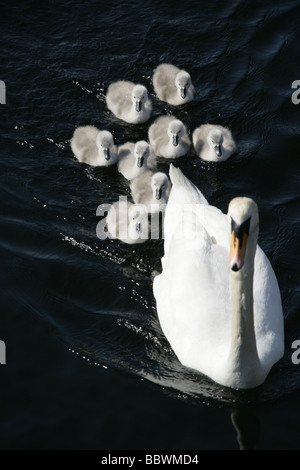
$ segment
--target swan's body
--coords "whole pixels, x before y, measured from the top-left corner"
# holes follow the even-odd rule
[[[164,333],[181,363],[199,371],[220,384],[234,388],[252,388],[261,384],[266,378],[271,368],[283,355],[284,345],[283,317],[280,294],[276,278],[270,263],[261,249],[257,246],[258,226],[258,212],[256,204],[249,198],[235,198],[230,204],[227,216],[207,202],[196,187],[177,169],[171,165],[170,174],[172,187],[164,219],[165,253],[162,259],[162,273],[155,278],[153,286],[159,320]],[[232,246],[230,252],[231,236]],[[246,235],[248,230],[248,242]]]
[[[117,161],[117,149],[114,143],[112,134],[108,131],[101,131],[93,126],[88,125],[86,126],[82,126],[75,129],[71,142],[71,148],[76,158],[81,162],[86,163],[92,166],[109,166],[115,164]]]
[[[133,83],[129,81],[118,81],[111,84],[108,88],[106,98],[107,107],[116,117],[126,122],[134,124],[138,124],[146,122],[150,118],[152,110],[152,105],[148,95],[147,89],[142,85]]]
[[[157,156],[174,159],[184,155],[190,150],[191,142],[186,127],[181,121],[176,119],[174,116],[160,116],[150,127],[148,133],[150,144]]]
[[[167,175],[161,172],[153,172],[148,170],[140,176],[136,178],[131,182],[130,186],[132,197],[135,203],[144,205],[146,209],[149,213],[164,212],[168,199],[171,185]]]
[[[230,130],[220,125],[204,124],[194,130],[192,137],[194,148],[198,156],[203,160],[219,162],[227,160],[236,150],[236,145]]]
[[[126,200],[120,200],[120,201],[113,203],[107,215],[106,220],[107,227],[110,238],[117,239],[128,244],[135,244],[144,243],[148,238],[149,229],[148,224],[148,214],[143,207],[132,203]]]
[[[159,99],[175,106],[184,104],[193,100],[195,92],[190,75],[185,70],[181,70],[172,64],[161,64],[154,70],[153,77],[153,87]]]
[[[145,141],[139,141],[135,143],[131,142],[127,142],[118,148],[118,157],[119,161],[118,166],[118,170],[127,180],[131,180],[141,175],[144,171],[149,170],[156,171],[156,162],[155,155],[151,152],[150,145]]]

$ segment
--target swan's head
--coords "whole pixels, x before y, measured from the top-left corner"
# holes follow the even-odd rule
[[[175,85],[182,99],[185,99],[187,94],[187,90],[191,85],[191,79],[190,74],[183,70],[176,75],[175,81]]]
[[[162,196],[168,188],[169,182],[167,175],[161,172],[156,172],[152,177],[151,181],[151,185],[154,195],[157,200],[160,200]]]
[[[130,229],[131,234],[132,238],[136,237],[137,238],[148,229],[148,214],[144,206],[142,205],[136,204],[132,204],[128,212],[129,229]]]
[[[100,152],[103,153],[104,157],[107,161],[109,161],[111,157],[111,151],[114,145],[113,137],[111,133],[108,131],[100,131],[97,135],[96,140],[96,144]]]
[[[142,110],[143,104],[147,101],[148,97],[148,93],[146,87],[143,86],[138,84],[133,87],[131,98],[137,112],[139,112]]]
[[[180,120],[174,119],[169,123],[167,131],[172,143],[175,148],[179,143],[181,138],[184,132],[184,126],[182,122]]]
[[[214,150],[218,158],[222,157],[222,151],[223,135],[221,131],[219,129],[215,128],[210,131],[207,136],[207,141],[210,147]]]
[[[254,241],[252,245],[256,247],[258,233],[259,217],[257,204],[252,199],[245,197],[237,197],[230,202],[228,210],[228,215],[231,225],[231,242],[229,262],[230,268],[234,271],[238,271],[242,268],[244,264],[247,246],[250,239]]]
[[[150,152],[150,148],[149,144],[145,141],[139,141],[135,144],[134,155],[135,153],[136,163],[139,168],[141,168],[144,164],[144,163],[149,156]]]

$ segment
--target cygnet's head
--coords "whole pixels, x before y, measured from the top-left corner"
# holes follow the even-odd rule
[[[248,239],[253,240],[252,247],[254,247],[253,256],[254,257],[258,234],[259,222],[259,216],[257,204],[252,199],[245,197],[236,197],[230,203],[228,209],[228,215],[231,225],[231,240],[230,257],[229,261],[230,267],[233,271],[238,271],[243,267],[245,258],[247,245],[249,245]]]
[[[99,152],[103,153],[104,157],[107,161],[109,161],[111,157],[111,151],[114,145],[113,137],[111,133],[108,131],[103,130],[105,131],[100,131],[97,135],[96,140],[96,144],[98,148]]]
[[[208,133],[207,137],[207,141],[210,147],[214,150],[218,158],[222,157],[222,150],[223,136],[222,132],[219,129],[215,128]]]
[[[151,185],[154,195],[157,200],[160,200],[162,196],[168,188],[169,182],[167,175],[161,172],[157,172],[156,174],[155,172],[151,179]]]
[[[133,88],[131,98],[137,112],[139,112],[142,110],[143,104],[147,101],[148,97],[148,93],[146,88],[142,85],[137,84]]]
[[[135,145],[134,152],[137,166],[140,168],[142,167],[149,156],[150,152],[150,148],[149,144],[145,141],[138,141]]]
[[[148,233],[148,213],[144,206],[139,204],[132,204],[128,212],[128,217],[130,234],[132,238],[136,237],[137,238],[143,234]]]
[[[190,87],[191,83],[191,78],[188,72],[181,70],[176,76],[175,81],[175,85],[182,99],[185,99],[187,94],[187,89]]]
[[[184,126],[182,122],[180,120],[174,119],[169,123],[167,132],[171,140],[173,145],[176,147],[179,143],[182,136],[184,132]]]

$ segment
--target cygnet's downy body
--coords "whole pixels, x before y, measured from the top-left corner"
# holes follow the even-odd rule
[[[130,203],[125,197],[123,201],[120,197],[120,201],[113,203],[106,217],[107,230],[110,238],[117,239],[128,244],[138,244],[146,242],[149,233],[148,218],[148,213],[143,206]]]
[[[192,137],[194,148],[198,156],[202,159],[208,161],[221,162],[227,160],[236,150],[236,145],[230,130],[220,125],[204,124],[194,130]]]
[[[174,159],[185,155],[189,150],[191,145],[191,141],[185,125],[173,116],[160,116],[150,127],[148,133],[150,145],[156,155],[165,158]]]
[[[145,141],[139,141],[135,143],[129,142],[122,145],[118,148],[118,157],[119,161],[118,166],[118,171],[128,180],[132,180],[137,177],[141,175],[144,171],[149,170],[156,170],[156,160],[155,156],[151,150],[149,143]]]
[[[116,117],[128,123],[134,124],[138,124],[146,122],[150,118],[152,110],[152,104],[148,96],[148,92],[145,86],[139,84],[135,84],[129,81],[118,81],[111,84],[108,88],[106,98],[107,107]]]
[[[157,96],[161,100],[175,106],[181,105],[194,100],[195,90],[189,73],[184,70],[182,70],[171,64],[161,64],[154,70],[153,77],[153,86]]]
[[[160,172],[153,172],[148,170],[138,177],[133,180],[130,185],[131,193],[133,199],[135,203],[144,205],[146,209],[149,213],[164,212],[167,204],[171,186],[168,176],[164,173]]]
[[[80,162],[88,164],[92,166],[109,166],[115,164],[117,161],[117,149],[114,143],[113,136],[109,131],[103,130],[101,131],[95,127],[87,125],[89,126],[82,126],[75,129],[71,142],[71,148],[75,156]]]

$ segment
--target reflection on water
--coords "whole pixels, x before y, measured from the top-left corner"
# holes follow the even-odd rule
[[[254,450],[258,442],[260,435],[261,428],[259,420],[255,414],[250,407],[245,406],[232,411],[231,414],[231,420],[233,425],[236,430],[237,434],[237,440],[241,450]]]

